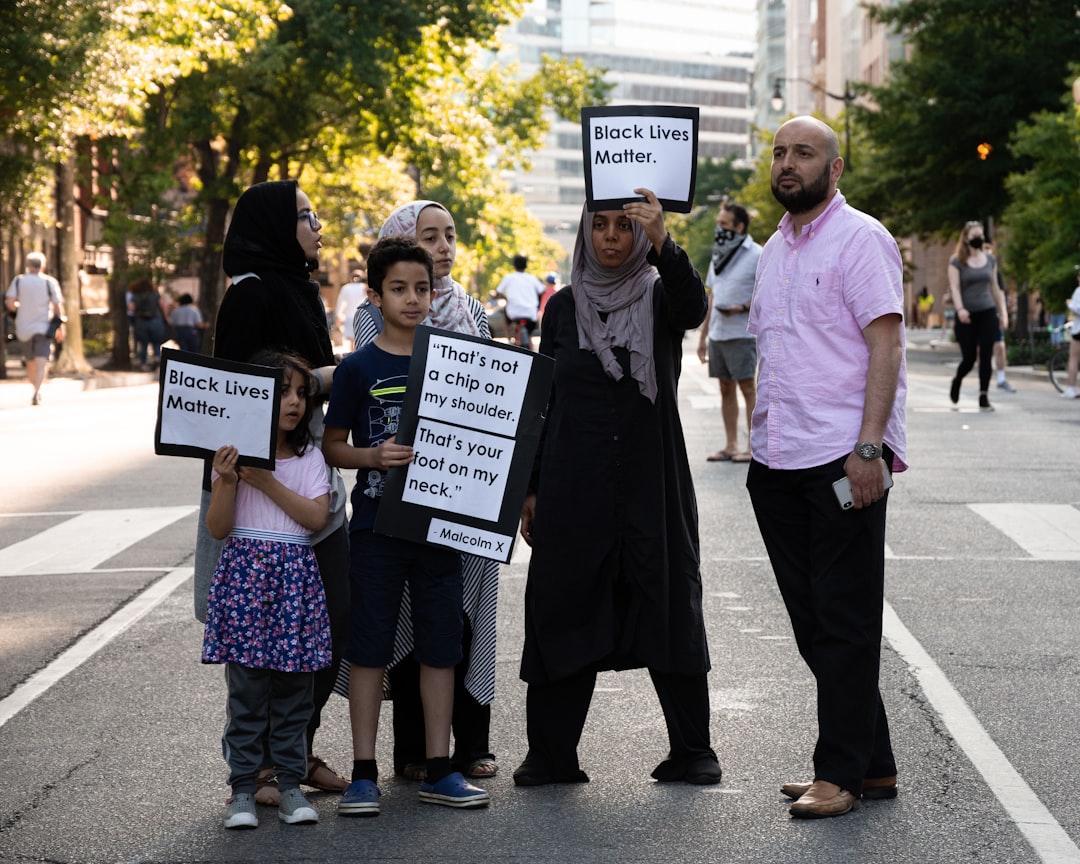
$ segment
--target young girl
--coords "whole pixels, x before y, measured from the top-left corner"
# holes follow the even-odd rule
[[[331,663],[330,631],[324,593],[310,537],[327,523],[329,508],[329,488],[324,460],[308,429],[313,407],[310,369],[298,356],[263,350],[251,358],[252,363],[284,369],[274,471],[238,465],[238,451],[231,445],[222,446],[214,455],[211,499],[205,522],[213,538],[227,539],[209,589],[202,657],[203,663],[225,663],[228,692],[227,722],[222,741],[232,791],[224,822],[226,828],[257,827],[254,797],[266,740],[281,795],[279,818],[289,824],[318,822],[318,815],[298,786],[307,773],[306,728],[313,709],[313,673]]]

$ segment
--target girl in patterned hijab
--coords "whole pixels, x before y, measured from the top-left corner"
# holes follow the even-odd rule
[[[396,209],[382,226],[378,237],[401,236],[413,239],[431,255],[434,263],[436,282],[428,323],[437,328],[476,336],[481,335],[464,288],[450,276],[456,255],[456,232],[452,215],[441,205],[429,199],[411,202]]]

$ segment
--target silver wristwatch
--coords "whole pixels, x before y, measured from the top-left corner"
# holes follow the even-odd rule
[[[883,448],[870,442],[860,442],[855,445],[854,452],[865,461],[870,461],[882,457],[883,453]]]

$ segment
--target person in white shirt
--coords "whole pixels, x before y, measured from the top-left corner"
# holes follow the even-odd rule
[[[342,286],[339,292],[335,308],[335,325],[341,336],[343,346],[348,354],[354,350],[353,329],[353,321],[356,310],[367,298],[367,291],[366,274],[362,269],[357,269],[352,272],[350,282]]]
[[[1071,339],[1069,343],[1069,354],[1067,364],[1067,388],[1061,394],[1063,398],[1070,399],[1076,398],[1076,387],[1078,372],[1080,365],[1080,269],[1077,270],[1078,285],[1067,304],[1069,310],[1073,316],[1071,324]]]
[[[532,334],[536,331],[539,314],[540,298],[545,289],[544,284],[534,276],[525,271],[529,261],[526,256],[519,254],[513,257],[514,272],[503,278],[496,290],[496,294],[506,299],[506,307],[505,311],[509,334],[513,343],[515,333],[521,333],[517,344],[531,349]]]
[[[59,284],[53,277],[44,275],[46,256],[39,252],[31,252],[26,259],[27,271],[14,279],[6,294],[6,309],[16,313],[15,327],[16,335],[26,360],[28,376],[34,390],[31,404],[36,406],[42,402],[40,391],[46,378],[53,335],[49,332],[51,319],[64,316],[63,298]]]

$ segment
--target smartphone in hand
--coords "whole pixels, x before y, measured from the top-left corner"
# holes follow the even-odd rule
[[[854,506],[849,479],[846,475],[833,483],[833,489],[841,508],[845,510],[852,509]],[[882,466],[884,483],[884,488],[887,490],[893,486],[893,480],[892,476],[883,460],[879,460]]]

